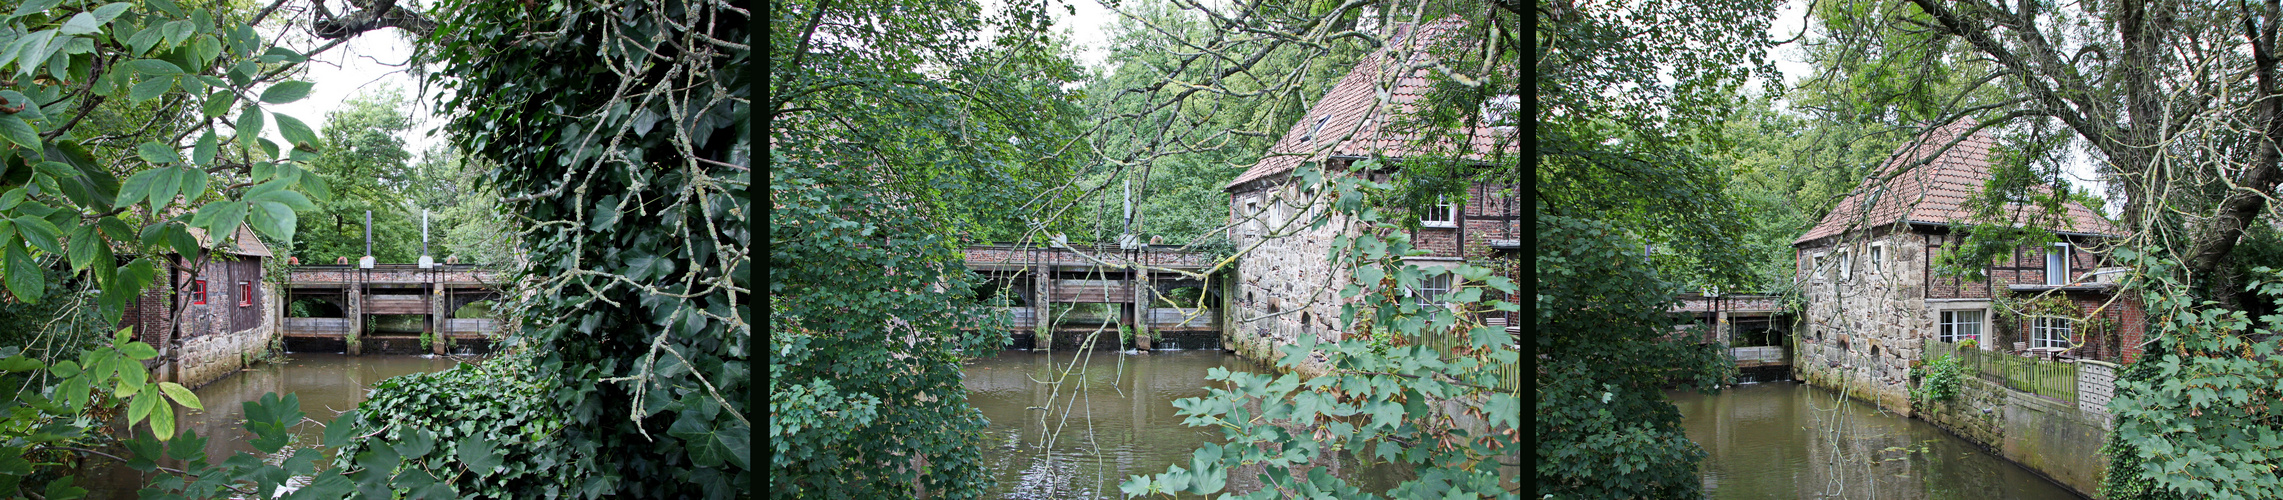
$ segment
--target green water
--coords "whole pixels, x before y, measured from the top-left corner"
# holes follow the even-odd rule
[[[1983,451],[1968,442],[1921,420],[1903,418],[1821,388],[1786,381],[1734,386],[1710,396],[1689,392],[1669,392],[1681,413],[1688,436],[1708,452],[1699,471],[1708,497],[1718,499],[1994,499],[2017,500],[2078,499],[2078,495],[2024,468]]]

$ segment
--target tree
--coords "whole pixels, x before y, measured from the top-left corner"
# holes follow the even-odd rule
[[[790,2],[773,4],[771,118],[771,321],[770,400],[771,481],[775,497],[927,495],[950,498],[981,497],[991,481],[979,458],[982,414],[966,403],[959,362],[968,355],[1004,346],[1003,322],[977,302],[977,277],[964,269],[958,246],[969,241],[1026,241],[1058,228],[1026,215],[1057,210],[1067,194],[1044,182],[1066,175],[1086,153],[1073,147],[1077,98],[1062,89],[1081,75],[1045,33],[1049,17],[1042,3],[1018,2],[991,13],[976,2],[931,0],[896,2]]]
[[[1750,282],[1748,254],[1736,250],[1749,231],[1725,191],[1731,181],[1709,150],[1720,143],[1720,124],[1742,100],[1737,90],[1753,76],[1775,75],[1763,58],[1773,4],[1703,0],[1617,7],[1559,2],[1541,5],[1538,11],[1536,174],[1538,317],[1535,330],[1537,442],[1536,482],[1544,494],[1601,498],[1661,498],[1695,496],[1702,486],[1694,471],[1703,452],[1680,429],[1678,412],[1661,391],[1669,380],[1698,391],[1714,391],[1734,373],[1719,343],[1701,344],[1678,333],[1670,307],[1680,284],[1733,286]],[[1642,244],[1653,245],[1664,253],[1643,259]]]
[[[305,228],[297,233],[293,244],[294,254],[308,264],[330,264],[345,256],[352,264],[366,254],[365,216],[369,210],[372,218],[372,253],[379,262],[410,263],[418,256],[419,240],[417,214],[408,214],[406,197],[431,190],[411,184],[410,153],[404,149],[404,140],[399,136],[411,127],[404,110],[408,104],[400,92],[389,89],[353,97],[328,114],[312,170],[328,180],[334,196],[305,218]]]

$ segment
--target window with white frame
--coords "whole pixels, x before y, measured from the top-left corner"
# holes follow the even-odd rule
[[[1455,219],[1458,208],[1456,203],[1441,203],[1426,208],[1422,216],[1421,225],[1428,227],[1456,227]]]
[[[2031,319],[2031,348],[2047,348],[2064,349],[2069,347],[2072,328],[2072,320],[2057,318],[2040,317]]]
[[[1851,273],[1852,269],[1851,252],[1847,250],[1841,250],[1838,255],[1839,277],[1842,281],[1851,279],[1852,275]]]
[[[1820,280],[1825,278],[1826,273],[1823,267],[1825,261],[1826,253],[1819,252],[1810,257],[1810,268],[1813,278]]]
[[[1416,294],[1410,294],[1419,298],[1421,303],[1439,305],[1445,303],[1444,299],[1452,290],[1453,274],[1448,272],[1433,276],[1422,276],[1420,285]]]
[[[1984,312],[1980,310],[1949,310],[1940,312],[1938,339],[1943,342],[1952,343],[1972,339],[1979,339],[1982,329]]]
[[[2067,284],[2067,277],[2069,266],[2069,258],[2070,248],[2067,243],[2056,243],[2047,249],[2045,277],[2047,285],[2057,286]]]
[[[1872,274],[1879,274],[1883,267],[1885,252],[1885,245],[1882,243],[1874,243],[1869,248],[1867,267],[1867,271]]]
[[[1250,219],[1246,224],[1245,234],[1248,236],[1257,236],[1260,230],[1264,225],[1259,219],[1262,211],[1260,207],[1260,197],[1256,195],[1247,197],[1244,203],[1245,206],[1243,216]]]

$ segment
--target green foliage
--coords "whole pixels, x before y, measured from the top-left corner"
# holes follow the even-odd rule
[[[1680,429],[1680,413],[1662,394],[1668,383],[1710,393],[1733,378],[1734,369],[1720,344],[1699,345],[1684,339],[1669,338],[1686,319],[1673,314],[1675,286],[1658,278],[1624,237],[1608,224],[1540,213],[1538,221],[1536,263],[1539,286],[1537,338],[1537,482],[1541,493],[1592,498],[1674,498],[1695,496],[1701,485],[1695,468],[1703,453]]]
[[[1280,347],[1279,367],[1295,371],[1311,365],[1330,368],[1314,378],[1291,372],[1272,377],[1212,368],[1207,378],[1228,383],[1207,397],[1176,400],[1187,426],[1218,427],[1227,444],[1207,444],[1193,453],[1186,468],[1176,464],[1163,473],[1128,478],[1119,488],[1129,496],[1182,493],[1213,494],[1227,488],[1231,469],[1264,463],[1260,490],[1232,498],[1286,498],[1329,495],[1339,498],[1519,498],[1519,480],[1501,478],[1500,466],[1519,467],[1520,397],[1499,389],[1498,367],[1520,364],[1520,352],[1505,333],[1471,320],[1478,314],[1518,310],[1518,304],[1485,298],[1519,293],[1518,284],[1483,267],[1425,268],[1403,262],[1403,257],[1421,254],[1390,218],[1358,201],[1368,193],[1386,193],[1390,186],[1344,176],[1326,177],[1309,172],[1300,176],[1337,183],[1331,189],[1352,201],[1341,206],[1374,231],[1335,242],[1334,263],[1367,277],[1344,287],[1341,321],[1347,331],[1372,331],[1376,337],[1419,339],[1432,335],[1464,335],[1466,347],[1446,356],[1419,344],[1378,350],[1360,337],[1325,345],[1306,335],[1296,344]],[[1366,462],[1408,463],[1419,475],[1385,492],[1364,492],[1311,463],[1336,458],[1348,453]],[[1399,291],[1446,272],[1466,284],[1451,295],[1449,308],[1406,299]],[[1453,423],[1449,408],[1485,423],[1481,433],[1471,432]]]
[[[1913,399],[1920,401],[1951,401],[1958,395],[1964,369],[1957,356],[1949,355],[1937,355],[1916,370],[1924,377],[1911,392]],[[1971,349],[1972,345],[1961,343],[1958,348],[1963,349]]]
[[[2179,263],[2131,248],[2115,251],[2122,263],[2137,268],[2133,282],[2149,307],[2151,343],[2145,357],[2120,374],[2109,410],[2115,417],[2114,438],[2103,447],[2111,459],[2108,479],[2102,487],[2111,498],[2271,498],[2283,494],[2283,479],[2271,473],[2283,459],[2283,408],[2274,407],[2274,380],[2283,379],[2283,357],[2275,356],[2275,343],[2252,340],[2277,333],[2273,329],[2283,318],[2272,315],[2258,319],[2179,292],[2183,287],[2175,276]],[[2271,268],[2257,268],[2249,288],[2266,301],[2283,301],[2283,274]]]
[[[503,304],[510,317],[526,318],[512,341],[540,353],[525,376],[560,381],[541,396],[564,419],[557,439],[592,461],[565,464],[578,481],[578,491],[549,490],[542,482],[509,484],[496,494],[520,498],[552,495],[723,498],[754,489],[747,445],[752,428],[748,403],[752,269],[750,258],[751,82],[740,69],[755,62],[746,44],[746,13],[724,3],[607,5],[589,3],[525,4],[465,0],[438,3],[435,30],[416,48],[416,59],[436,65],[426,84],[448,95],[436,104],[455,149],[489,167],[478,187],[497,189],[500,210],[529,217],[532,230],[518,234],[518,244],[530,257],[514,278],[529,287]],[[467,464],[489,461],[463,445],[453,457]],[[400,435],[387,446],[401,449],[412,436]],[[375,453],[376,464],[404,458]]]
[[[328,428],[325,445],[337,446],[332,464],[348,473],[362,491],[432,491],[489,498],[519,498],[518,492],[544,492],[551,495],[570,496],[591,491],[606,491],[614,485],[591,472],[597,467],[597,456],[570,440],[556,439],[571,422],[551,396],[560,383],[537,371],[529,349],[516,349],[480,363],[458,365],[451,370],[394,377],[373,386],[371,397],[340,417],[340,429]],[[376,429],[372,439],[355,439],[348,433],[361,429]],[[381,459],[396,456],[395,464]]]

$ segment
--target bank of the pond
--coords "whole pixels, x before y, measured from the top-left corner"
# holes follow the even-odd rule
[[[1889,499],[1949,499],[1956,498],[2037,500],[2082,498],[2074,492],[1926,422],[1884,412],[1831,391],[1794,382],[1770,382],[1729,387],[1716,396],[1678,390],[1669,394],[1682,414],[1687,435],[1708,453],[1700,468],[1707,496],[1720,499],[1799,498]]]
[[[1217,350],[1151,352],[1143,355],[1101,351],[1085,357],[1066,352],[1009,350],[969,361],[963,371],[970,402],[990,419],[989,440],[983,459],[994,471],[999,483],[990,496],[1008,499],[1055,499],[1122,498],[1116,485],[1130,475],[1162,473],[1171,465],[1186,464],[1191,452],[1203,443],[1225,443],[1218,429],[1184,426],[1173,400],[1205,396],[1220,383],[1205,378],[1211,368],[1270,374],[1270,369]],[[1407,471],[1388,466],[1357,467],[1352,459],[1323,463],[1335,474],[1361,485],[1364,490],[1385,490],[1406,479]],[[1230,489],[1245,492],[1259,489],[1255,471],[1232,473]]]
[[[258,364],[193,390],[206,409],[202,411],[185,410],[178,423],[178,433],[193,432],[207,439],[205,450],[211,462],[218,462],[239,452],[252,452],[252,435],[243,428],[245,402],[254,401],[271,392],[296,395],[307,418],[328,423],[338,414],[354,408],[367,398],[367,388],[387,378],[414,373],[442,371],[476,358],[426,355],[380,355],[352,356],[330,353],[287,353],[280,362]],[[88,475],[86,485],[94,491],[89,498],[136,498],[135,491],[153,475],[143,475],[121,466],[107,464],[98,471]],[[323,427],[305,422],[291,428],[299,443],[321,443]],[[161,464],[178,466],[180,462],[167,460]]]

